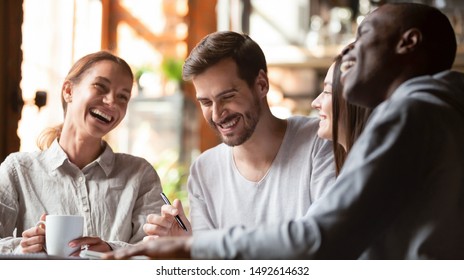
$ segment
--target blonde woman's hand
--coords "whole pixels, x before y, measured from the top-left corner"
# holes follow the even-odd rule
[[[86,236],[88,237],[83,237],[73,240],[69,242],[69,246],[73,248],[80,249],[71,255],[74,256],[79,256],[81,250],[85,248],[86,249],[93,251],[102,252],[107,252],[112,250],[111,246],[105,241],[98,237],[90,237]]]
[[[20,243],[22,253],[34,253],[45,252],[45,224],[43,223],[45,220],[46,214],[42,214],[39,221],[36,226],[35,226],[22,232],[22,239]]]

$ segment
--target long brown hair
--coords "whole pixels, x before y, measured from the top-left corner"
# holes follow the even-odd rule
[[[333,144],[333,148],[336,170],[337,177],[346,159],[348,153],[350,152],[351,148],[363,130],[366,122],[371,113],[371,109],[351,104],[344,99],[342,95],[343,88],[340,81],[341,75],[340,67],[342,60],[342,56],[340,55],[336,57],[335,61],[332,85],[332,106],[333,122],[332,126]],[[339,143],[339,125],[343,126],[345,133],[345,139],[343,139],[346,144],[346,151]]]
[[[78,84],[81,80],[85,72],[92,67],[99,61],[108,60],[113,62],[120,66],[124,70],[125,70],[132,80],[134,79],[133,73],[130,67],[126,61],[119,57],[107,51],[97,51],[99,52],[92,53],[85,56],[76,61],[69,71],[64,81],[65,82],[69,81],[74,84]],[[56,126],[44,129],[39,136],[37,140],[37,145],[39,149],[44,150],[48,148],[54,140],[60,137],[61,131],[63,127],[63,123]],[[61,99],[64,116],[66,117],[67,103],[64,99],[63,94],[61,94]]]

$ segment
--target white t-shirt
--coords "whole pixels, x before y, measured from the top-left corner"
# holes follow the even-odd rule
[[[253,182],[246,179],[240,174],[233,160],[232,148],[222,143],[217,146],[206,151],[198,157],[191,167],[188,183],[191,222],[194,232],[203,230],[227,228],[231,226],[240,225],[251,227],[261,224],[271,224],[301,217],[306,213],[310,205],[321,196],[324,190],[335,181],[335,172],[331,142],[321,139],[317,135],[319,124],[319,119],[300,116],[295,116],[288,119],[287,129],[282,143],[277,155],[266,175],[258,182]]]

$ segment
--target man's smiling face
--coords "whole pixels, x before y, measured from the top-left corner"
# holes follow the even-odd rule
[[[357,37],[355,42],[349,46],[343,57],[343,62],[341,66],[342,74],[342,82],[344,86],[344,97],[350,102],[359,105],[372,108],[376,106],[387,98],[393,81],[398,72],[398,55],[395,53],[396,45],[400,37],[399,26],[394,20],[395,7],[386,5],[379,8],[367,16],[358,29]]]

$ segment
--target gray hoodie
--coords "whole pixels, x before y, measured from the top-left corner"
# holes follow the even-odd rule
[[[237,227],[222,231],[205,232],[193,238],[192,258],[290,259],[353,259],[357,258],[378,259],[464,259],[464,74],[452,71],[446,71],[435,75],[418,77],[405,82],[390,97],[375,109],[363,133],[353,147],[335,184],[329,188],[324,196],[312,205],[304,218],[275,226],[259,227],[254,229]]]

